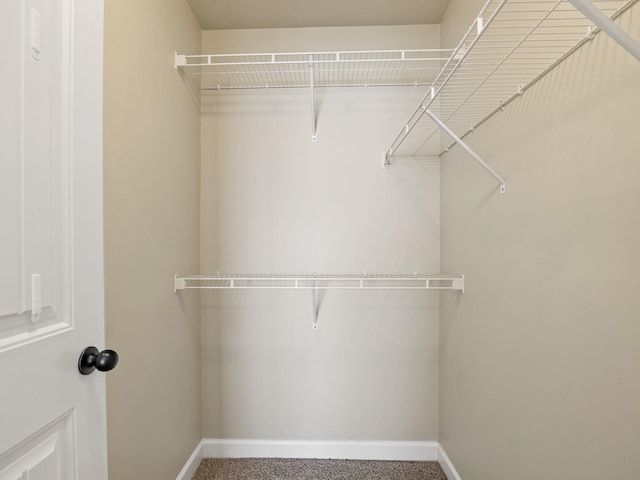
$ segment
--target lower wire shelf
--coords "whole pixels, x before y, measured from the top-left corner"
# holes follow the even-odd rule
[[[349,290],[454,290],[464,293],[464,276],[431,275],[415,274],[411,275],[351,274],[259,274],[255,275],[229,274],[174,276],[174,293],[181,290],[196,289],[291,289],[332,290],[336,289]]]
[[[449,290],[464,293],[464,276],[428,275],[417,274],[409,275],[397,275],[343,274],[333,275],[312,273],[314,274],[272,274],[242,275],[238,274],[194,275],[188,276],[174,275],[174,293],[185,290],[275,289],[299,289],[311,291],[312,327],[315,331],[318,327],[318,302],[316,292],[320,290]]]

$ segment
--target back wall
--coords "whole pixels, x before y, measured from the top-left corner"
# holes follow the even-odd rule
[[[204,97],[202,117],[202,210],[201,273],[393,273],[439,273],[439,161],[412,161],[386,169],[381,166],[382,154],[425,91],[418,89],[368,89],[317,90],[318,141],[312,143],[309,90],[267,91]],[[204,435],[210,438],[349,440],[437,440],[438,434],[438,295],[431,292],[364,292],[330,291],[319,294],[318,330],[312,330],[312,309],[309,291],[253,291],[210,292],[202,295]],[[293,29],[203,32],[203,53],[439,48],[439,26]]]

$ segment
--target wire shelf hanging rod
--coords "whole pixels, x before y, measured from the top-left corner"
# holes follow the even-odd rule
[[[550,52],[552,53],[556,53],[556,55],[545,55],[546,52],[533,52],[527,55],[513,54],[502,64],[509,66],[527,66],[528,61],[544,62],[542,61],[556,60],[558,52]],[[484,56],[486,57],[471,59],[465,67],[465,74],[468,69],[476,66],[485,67],[493,67],[496,65],[496,61],[501,60],[505,56],[496,57],[492,57]]]
[[[456,78],[450,82],[449,86],[455,88],[456,85],[464,85],[477,84],[478,80],[484,78],[488,74],[494,79],[506,78],[510,79],[527,78],[527,75],[523,75],[517,70],[509,70],[505,71],[502,69],[499,71],[495,71],[485,68],[479,68],[469,73],[463,78]],[[545,63],[540,62],[536,65],[544,65]],[[534,71],[532,68],[528,71]]]
[[[527,40],[526,44],[533,44],[541,47],[552,47],[556,46],[561,47],[566,45],[573,46],[573,43],[571,39],[563,40],[558,40],[557,35],[553,35],[554,39],[552,41],[548,38],[537,38],[536,33]],[[513,44],[513,38],[506,38],[512,35],[502,35],[495,37],[486,37],[482,45],[476,46],[476,51],[480,51],[491,48],[497,48],[493,45]],[[540,45],[541,42],[545,42],[544,44]]]
[[[539,30],[533,33],[532,37],[566,37],[573,38],[580,35],[584,34],[586,29],[587,25],[579,29],[571,30],[565,29],[561,31],[551,31],[547,32],[545,31]],[[517,37],[523,35],[522,31],[514,32],[500,32],[492,33],[491,38],[502,37]]]
[[[568,34],[573,32],[567,31],[569,29],[585,27],[592,24],[589,21],[583,18],[567,19],[556,19],[545,17],[543,17],[544,25],[537,28],[552,29],[561,29]],[[508,21],[503,24],[495,24],[492,28],[491,36],[505,34],[501,30],[509,29],[515,32],[521,29],[527,29],[531,27],[532,23],[525,23],[514,25],[510,25]],[[565,24],[558,25],[549,23],[555,21],[561,21]],[[571,25],[567,24],[569,20],[571,20]],[[540,19],[532,19],[534,22]]]
[[[266,90],[283,89],[308,89],[310,84],[274,85],[268,84],[259,84],[239,86],[219,86],[201,87],[202,91],[211,92],[240,90],[258,90],[262,89]],[[422,87],[431,85],[427,82],[419,82],[412,81],[403,83],[370,83],[336,84],[329,84],[321,83],[313,85],[315,89],[326,88],[357,88],[404,87]]]
[[[453,49],[415,49],[413,50],[386,50],[364,51],[304,52],[280,53],[253,53],[219,54],[185,55],[176,54],[180,59],[180,66],[188,67],[205,66],[240,65],[305,64],[309,55],[313,55],[318,63],[380,62],[387,61],[405,62],[429,61],[445,63]],[[213,59],[222,59],[223,61],[217,62]],[[235,58],[239,61],[228,61]]]
[[[451,53],[454,49],[384,49],[380,50],[349,50],[319,51],[289,52],[235,53],[231,53],[192,55],[192,57],[203,57],[207,56],[218,57],[238,57],[261,56],[279,57],[292,56],[306,56],[310,55],[319,56],[333,56],[337,58],[341,58],[345,55],[351,55],[394,54],[402,55],[424,53]]]
[[[439,58],[418,58],[396,59],[385,58],[379,59],[368,59],[332,60],[321,60],[323,59],[314,60],[314,62],[320,65],[323,64],[363,64],[386,63],[399,63],[403,64],[410,63],[423,62],[443,63],[445,59]],[[195,67],[199,66],[210,67],[246,66],[261,66],[282,65],[305,65],[309,61],[299,60],[293,60],[289,61],[280,61],[276,62],[266,61],[244,62],[221,62],[198,64],[190,64],[186,66]]]

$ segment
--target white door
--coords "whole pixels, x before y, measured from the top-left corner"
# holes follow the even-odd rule
[[[0,480],[107,480],[105,394],[105,374],[98,371],[83,377],[76,366],[82,349],[91,345],[104,349],[102,197],[102,0],[0,0],[0,474]]]

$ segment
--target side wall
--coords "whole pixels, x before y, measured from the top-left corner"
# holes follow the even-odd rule
[[[173,295],[172,276],[177,273],[197,272],[199,265],[199,181],[200,170],[199,108],[181,77],[173,68],[174,50],[198,52],[200,47],[200,28],[184,0],[138,1],[108,0],[105,4],[105,157],[106,305],[107,345],[120,353],[120,365],[107,376],[108,404],[109,476],[110,480],[131,480],[138,479],[173,480],[201,438],[200,335],[199,309],[196,297]]]
[[[362,273],[433,273],[439,271],[439,162],[408,162],[384,170],[381,156],[423,93],[423,89],[370,89],[317,90],[318,142],[312,143],[309,90],[228,94],[203,98],[202,135],[202,273]],[[203,293],[203,409],[205,438],[316,440],[436,440],[438,436],[438,298],[435,293],[330,291],[319,294],[318,330],[312,330],[311,293],[303,291],[252,291]],[[440,27],[409,27],[289,29],[203,32],[203,51],[208,53],[438,48]]]
[[[440,440],[464,480],[501,480],[633,478],[640,469],[637,447],[640,434],[640,305],[638,301],[640,253],[640,177],[638,119],[640,64],[602,33],[465,140],[507,179],[507,194],[498,195],[496,182],[457,147],[442,157],[441,261],[443,271],[466,274],[466,292],[458,305],[444,300],[441,305]],[[452,12],[469,23],[481,5],[464,0],[452,0]],[[637,5],[623,20],[625,31],[640,32],[640,9]],[[442,25],[443,40],[461,34],[449,14]]]

